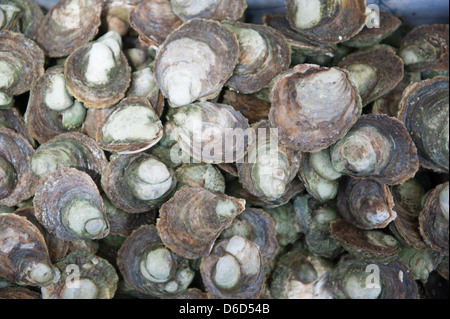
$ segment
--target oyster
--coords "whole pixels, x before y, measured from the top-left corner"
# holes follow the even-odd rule
[[[296,242],[302,236],[301,229],[301,224],[292,221],[296,221],[296,211],[294,206],[294,202],[290,201],[277,207],[269,208],[265,208],[265,211],[271,216],[275,223],[277,241],[280,247],[284,247],[288,245]]]
[[[349,175],[358,178],[371,178],[383,184],[392,185],[397,185],[414,176],[419,167],[419,161],[416,148],[403,123],[396,119],[385,115],[368,114],[361,117],[350,130],[345,137],[341,139],[330,148],[331,161],[334,169],[340,173]]]
[[[44,53],[40,47],[33,41],[29,39],[23,34],[9,31],[0,31],[0,42],[2,45],[0,48],[0,72],[2,75],[0,81],[0,108],[10,107],[13,97],[29,91],[32,84],[36,79],[44,73],[44,66],[45,58]],[[23,48],[27,48],[25,51]]]
[[[336,299],[419,299],[418,287],[409,268],[402,263],[397,261],[392,262],[386,265],[379,263],[370,263],[357,260],[349,256],[345,256],[339,262],[331,274],[327,284],[328,289]]]
[[[175,29],[181,25],[183,21],[179,19],[177,15],[173,12],[170,0],[144,0],[131,10],[129,18],[129,21],[132,28],[139,33],[139,39],[141,44],[145,46],[153,46],[157,47],[162,44],[168,35]]]
[[[51,233],[60,238],[69,241],[76,241],[80,239],[99,239],[105,237],[109,232],[109,226],[106,216],[103,201],[95,184],[89,175],[83,172],[73,168],[61,168],[43,177],[37,187],[33,202],[35,209],[35,214],[40,223]]]
[[[287,12],[286,16],[292,28],[297,32],[307,37],[320,42],[331,43],[336,43],[345,41],[351,38],[360,32],[363,28],[366,22],[366,0],[334,0],[330,1],[322,0],[286,0]]]
[[[46,244],[44,238],[37,227],[24,217],[12,213],[8,214],[0,214],[0,241],[2,244],[0,248],[0,275],[15,283],[20,285],[41,286],[49,285],[58,276],[58,272],[51,263]]]
[[[398,117],[404,124],[412,138],[418,152],[421,166],[439,172],[448,172],[449,168],[449,141],[449,78],[440,76],[435,78],[421,81],[408,86],[404,92],[399,107]]]
[[[76,49],[86,44],[94,38],[98,31],[101,23],[101,16],[103,0],[60,0],[47,12],[43,21],[39,27],[37,37],[37,42],[45,51],[48,56],[53,57],[64,57],[69,55]]]
[[[216,192],[225,193],[225,181],[224,177],[218,168],[211,164],[185,164],[175,169],[175,175],[177,179],[179,187],[181,186],[185,186],[197,188],[203,188],[211,192]]]
[[[85,119],[86,114],[86,110],[82,103],[73,99],[73,98],[67,91],[64,75],[64,68],[61,66],[55,66],[46,70],[45,74],[39,77],[33,84],[30,90],[30,95],[27,108],[25,115],[25,120],[33,137],[41,144],[46,142],[59,134],[71,131],[79,131]]]
[[[261,120],[267,120],[271,105],[270,102],[261,99],[255,94],[248,94],[238,93],[230,89],[225,89],[222,103],[227,104],[232,106],[246,118],[251,123],[255,123]]]
[[[237,22],[233,23],[229,22],[222,22],[223,25],[235,33],[239,42],[240,54],[239,60],[233,74],[227,82],[227,86],[240,93],[248,94],[257,92],[264,88],[269,87],[272,79],[289,68],[291,61],[290,49],[289,45],[282,34],[272,28],[265,26],[253,24]]]
[[[157,83],[163,94],[170,102],[172,106],[179,106],[186,105],[200,99],[206,100],[217,96],[223,86],[232,75],[239,58],[239,45],[236,35],[223,26],[219,22],[196,18],[186,22],[170,34],[159,48],[155,60],[155,71]],[[207,31],[207,36],[203,35]]]
[[[37,183],[38,179],[30,173],[28,159],[34,152],[33,148],[26,139],[22,135],[7,128],[0,128],[0,205],[4,205],[10,207],[15,206],[19,203],[32,197]]]
[[[0,29],[1,31],[5,31],[20,32],[20,22],[19,20],[21,16],[21,12],[20,8],[19,8],[13,4],[4,4],[2,0],[2,2],[0,5]]]
[[[114,31],[118,33],[122,36],[126,36],[130,28],[130,14],[133,9],[144,1],[142,0],[107,0],[103,8],[102,13],[102,24],[106,26],[108,31]]]
[[[242,161],[246,153],[250,137],[250,132],[247,119],[232,107],[228,105],[210,102],[199,102],[178,108],[173,117],[175,127],[177,131],[177,140],[181,149],[192,158],[198,162],[209,163],[229,163]]]
[[[65,73],[66,85],[69,93],[82,102],[89,108],[102,108],[111,106],[121,100],[124,96],[130,84],[131,78],[131,71],[126,57],[122,50],[122,40],[120,35],[114,31],[110,31],[96,40],[78,48],[70,54],[65,63]]]
[[[174,196],[162,205],[160,209],[160,217],[157,221],[156,225],[163,242],[169,249],[178,255],[190,259],[195,259],[206,256],[209,254],[215,241],[223,230],[231,225],[236,216],[244,211],[245,205],[245,200],[236,198],[219,193],[212,193],[202,188],[183,188],[176,192]]]
[[[295,67],[275,78],[271,93],[272,106],[269,115],[270,122],[273,128],[278,128],[279,138],[282,144],[293,149],[305,152],[316,152],[328,147],[346,134],[359,117],[362,109],[361,101],[357,89],[351,81],[347,71],[337,68],[321,67],[317,65],[303,64]]]
[[[239,236],[233,236],[232,238],[219,241],[214,247],[211,253],[202,259],[200,268],[200,272],[209,298],[218,299],[256,299],[261,295],[264,284],[264,271],[262,258],[257,245],[249,240]]]
[[[449,255],[449,182],[447,181],[446,183],[436,186],[426,197],[423,210],[419,213],[419,220],[420,232],[426,243],[434,250],[439,252],[444,255]]]
[[[145,150],[156,144],[163,137],[163,126],[158,116],[147,98],[133,97],[124,99],[116,105],[109,108],[108,114],[99,125],[99,127],[96,138],[101,148],[108,151],[123,154],[137,153]]]
[[[337,203],[340,213],[345,220],[353,224],[357,227],[363,229],[371,229],[384,228],[397,217],[397,213],[393,210],[394,206],[394,201],[388,186],[370,179],[355,179],[351,177],[344,177],[340,182]]]
[[[125,241],[119,250],[117,262],[121,273],[127,283],[140,292],[153,296],[163,298],[171,298],[176,296],[186,290],[194,278],[194,272],[189,265],[188,260],[177,255],[163,244],[154,225],[144,225],[133,232]]]
[[[399,55],[404,61],[406,69],[411,72],[438,71],[448,71],[449,65],[449,24],[444,25],[423,25],[415,28],[403,37],[401,44]]]
[[[24,136],[32,147],[35,148],[36,146],[36,142],[31,136],[30,128],[26,124],[24,119],[19,110],[15,107],[11,107],[7,109],[0,109],[0,128],[8,128]]]
[[[399,259],[406,265],[410,268],[413,274],[415,279],[426,283],[429,277],[430,273],[434,271],[442,261],[443,257],[440,253],[430,250],[417,250],[411,247],[403,247],[399,253]]]
[[[391,48],[386,46],[377,46],[374,48],[356,52],[349,55],[339,62],[338,66],[347,70],[350,78],[357,87],[362,100],[363,106],[367,105],[395,88],[399,82],[403,79],[404,71],[404,67],[402,59],[396,55],[395,51]]]
[[[247,6],[246,0],[187,0],[170,0],[174,13],[184,21],[186,21],[195,18],[202,18],[220,21],[224,20],[231,21],[236,21],[242,18]]]
[[[103,190],[111,202],[118,208],[129,213],[139,213],[146,212],[159,206],[171,196],[175,190],[177,181],[172,170],[154,156],[142,152],[135,154],[124,154],[114,157],[106,167],[102,175],[101,182]]]
[[[113,266],[104,259],[88,252],[75,252],[68,255],[56,264],[61,273],[61,277],[57,282],[42,288],[41,289],[43,299],[112,299],[116,291],[119,278]]]
[[[32,40],[36,40],[37,34],[38,29],[44,18],[44,14],[42,9],[39,4],[31,0],[3,0],[2,3],[4,4],[11,5],[20,9],[20,16],[19,20],[20,24],[20,32],[22,33]]]

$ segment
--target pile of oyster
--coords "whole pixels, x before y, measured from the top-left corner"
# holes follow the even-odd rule
[[[426,25],[413,28],[394,15],[367,8],[364,0],[286,0],[286,15],[266,14],[260,24],[246,22],[246,0],[60,0],[47,12],[31,0],[0,0],[0,298],[145,298],[267,298],[372,298],[407,299],[448,297],[449,249],[449,25]]]

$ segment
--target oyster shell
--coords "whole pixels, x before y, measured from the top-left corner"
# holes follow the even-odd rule
[[[117,262],[121,273],[127,283],[140,292],[153,296],[163,298],[171,298],[176,296],[186,290],[194,278],[194,272],[190,267],[188,261],[184,258],[177,255],[163,244],[154,225],[144,225],[133,232],[125,241],[119,250]]]
[[[39,27],[37,37],[37,43],[45,50],[47,55],[51,57],[61,57],[68,56],[76,49],[86,44],[94,38],[98,31],[101,23],[101,16],[103,0],[60,0],[54,4],[52,8],[47,12],[43,21]]]
[[[186,21],[195,18],[201,18],[221,21],[225,20],[230,21],[236,21],[242,18],[247,6],[246,0],[187,0],[170,0],[174,13],[184,21]]]
[[[8,128],[24,136],[32,147],[35,148],[36,146],[36,142],[31,136],[30,128],[26,124],[24,119],[19,110],[15,107],[11,107],[7,109],[0,109],[0,128]]]
[[[263,120],[267,120],[271,105],[270,103],[266,101],[261,99],[255,94],[248,94],[238,93],[230,89],[225,89],[222,103],[227,104],[232,106],[246,118],[250,123],[254,123]]]
[[[11,5],[20,9],[20,16],[19,20],[20,26],[20,32],[22,33],[32,40],[36,40],[38,28],[42,22],[44,18],[44,14],[42,9],[37,3],[32,0],[3,0],[2,3]]]
[[[233,73],[239,57],[239,45],[236,35],[216,21],[195,18],[184,23],[169,35],[159,49],[155,59],[155,72],[158,85],[164,95],[170,102],[172,106],[179,106],[186,105],[200,99],[206,100],[216,96]]]
[[[218,168],[211,164],[185,164],[175,169],[175,175],[177,179],[178,183],[178,187],[183,186],[198,188],[203,188],[211,192],[216,192],[225,193],[225,181],[224,177]]]
[[[449,136],[449,122],[448,118],[449,110],[449,78],[440,76],[435,78],[414,83],[407,87],[403,94],[399,107],[398,118],[403,122],[416,146],[420,161],[421,166],[439,172],[448,172],[449,168],[449,164],[448,160],[449,156],[448,140]]]
[[[348,0],[334,1],[318,0],[286,0],[287,12],[286,16],[292,28],[297,32],[307,37],[320,42],[331,43],[336,43],[345,41],[351,38],[360,32],[363,28],[366,22],[366,1],[362,0]]]
[[[269,86],[273,78],[285,71],[289,68],[291,61],[290,47],[282,34],[272,28],[266,26],[246,23],[237,22],[233,23],[229,22],[222,22],[223,25],[235,33],[239,42],[240,56],[233,75],[228,79],[227,86],[240,93],[248,94],[255,93]]]
[[[7,128],[0,128],[0,205],[4,205],[10,207],[15,206],[19,203],[32,197],[37,183],[38,179],[30,173],[28,159],[34,152],[34,149],[22,135]]]
[[[139,39],[141,44],[145,46],[153,46],[157,47],[162,44],[168,35],[175,29],[181,25],[183,21],[179,19],[177,15],[173,12],[170,0],[144,0],[131,10],[129,20],[132,28],[139,33]]]
[[[403,123],[396,119],[385,115],[368,114],[362,116],[349,131],[346,136],[341,139],[330,148],[331,159],[333,167],[338,172],[358,178],[371,178],[383,184],[392,185],[397,185],[414,176],[419,167],[419,161],[416,148]]]
[[[130,97],[124,99],[116,105],[109,108],[108,114],[99,125],[96,138],[101,148],[108,151],[123,154],[127,154],[140,152],[152,147],[163,137],[163,126],[158,116],[147,99],[138,97]]]
[[[122,40],[119,34],[113,31],[110,31],[96,40],[78,48],[70,54],[65,63],[65,71],[66,85],[69,93],[82,102],[89,108],[102,108],[111,106],[121,100],[124,96],[130,84],[131,78],[131,71],[126,57],[122,50]]]
[[[119,278],[113,266],[104,259],[88,252],[80,252],[71,253],[56,264],[61,274],[60,279],[55,283],[41,289],[43,299],[112,299],[116,291]]]
[[[156,225],[163,242],[169,249],[178,255],[190,259],[195,259],[206,256],[210,253],[211,249],[222,230],[230,226],[236,216],[242,213],[245,207],[245,200],[236,198],[219,193],[212,193],[202,188],[183,188],[176,192],[174,196],[162,205],[160,209],[160,217],[157,221]]]
[[[124,154],[114,157],[106,167],[102,174],[101,183],[103,190],[111,202],[118,208],[129,213],[143,213],[159,206],[171,196],[175,190],[177,181],[172,170],[155,157],[151,155],[142,152],[135,154]]]
[[[411,72],[436,71],[441,71],[448,70],[449,66],[449,24],[444,25],[424,25],[416,27],[402,38],[399,55],[404,61],[406,69]]]
[[[396,219],[397,213],[393,210],[394,206],[394,202],[389,187],[386,185],[370,179],[355,179],[351,177],[344,177],[340,182],[337,203],[340,213],[346,221],[352,223],[357,227],[363,229],[373,229],[384,228],[392,221]]]
[[[430,250],[417,250],[411,247],[403,247],[399,253],[399,259],[406,265],[410,268],[413,274],[415,279],[426,283],[429,277],[430,273],[434,271],[442,261],[443,257],[440,253]]]
[[[346,134],[359,117],[362,109],[361,101],[357,89],[351,81],[347,71],[337,68],[321,67],[317,65],[303,64],[295,67],[275,78],[271,93],[272,106],[269,115],[271,126],[279,129],[279,137],[281,143],[293,149],[305,152],[316,152],[328,147]]]
[[[9,287],[0,289],[0,299],[21,299],[19,300],[28,299],[40,299],[42,298],[41,294],[30,289],[23,287],[18,286],[16,287]]]
[[[262,258],[257,245],[249,240],[239,236],[233,236],[232,238],[219,241],[214,247],[211,253],[203,258],[200,267],[200,272],[209,298],[214,299],[257,299],[261,294],[263,289],[265,278]]]
[[[375,48],[356,52],[349,55],[339,62],[338,66],[345,69],[349,72],[350,79],[354,82],[357,87],[364,106],[370,103],[394,89],[403,78],[404,74],[404,67],[402,59],[396,55],[395,51],[391,48],[386,46],[376,46]]]
[[[0,248],[0,275],[15,283],[20,285],[41,286],[49,285],[58,275],[51,262],[44,238],[36,226],[25,218],[15,214],[7,214],[0,214],[0,241],[2,244]]]
[[[43,177],[37,187],[33,202],[35,209],[35,214],[40,223],[47,229],[47,231],[64,240],[71,241],[76,241],[80,239],[99,239],[105,237],[109,232],[109,226],[106,216],[103,201],[95,184],[89,175],[83,172],[73,168],[61,168]]]
[[[296,221],[296,213],[293,200],[277,207],[263,209],[271,216],[275,223],[277,241],[280,247],[284,247],[288,245],[296,242],[302,235],[299,223],[292,221]]]
[[[102,11],[102,24],[106,26],[108,31],[114,31],[118,33],[122,36],[126,36],[130,28],[130,14],[133,9],[138,5],[144,1],[142,0],[106,0],[105,4]]]

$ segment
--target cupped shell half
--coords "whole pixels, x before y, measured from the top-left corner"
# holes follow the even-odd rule
[[[432,79],[422,81],[414,83],[407,87],[403,94],[399,107],[398,117],[404,124],[416,146],[420,161],[421,166],[437,172],[448,173],[449,167],[449,77],[438,76]]]
[[[242,18],[247,6],[246,0],[187,0],[189,1],[181,0],[170,0],[173,10],[177,16],[184,21],[186,21],[195,18],[201,18],[219,21],[227,20],[228,21],[236,21]]]
[[[392,185],[400,184],[415,175],[419,168],[419,161],[416,148],[403,123],[396,119],[385,115],[368,114],[361,117],[344,137],[332,146],[330,150],[331,159],[333,167],[338,172],[358,178],[371,178],[383,184]]]
[[[232,197],[219,193],[212,193],[202,188],[182,188],[169,200],[163,204],[160,210],[160,217],[157,222],[157,228],[163,242],[167,247],[178,255],[182,256],[189,259],[197,259],[208,255],[220,233],[232,223],[236,216],[243,212],[245,205],[245,200]]]
[[[35,209],[35,214],[40,223],[47,229],[47,231],[62,239],[73,242],[82,239],[99,239],[108,235],[109,231],[109,224],[106,218],[105,210],[102,198],[96,185],[88,174],[73,168],[61,168],[49,174],[41,180],[37,187],[33,202]]]
[[[292,28],[301,34],[307,37],[320,42],[331,43],[336,43],[348,40],[360,32],[363,28],[366,22],[366,1],[362,0],[345,0],[337,1],[315,0],[286,0],[287,10],[287,18]]]
[[[317,65],[303,64],[295,67],[275,78],[272,88],[272,105],[269,115],[271,126],[279,129],[279,136],[281,143],[293,149],[305,152],[316,152],[328,147],[346,134],[359,117],[362,109],[361,99],[356,88],[350,79],[347,71],[337,68],[331,68],[321,67]]]
[[[243,159],[246,154],[250,137],[248,121],[237,111],[231,106],[224,104],[209,102],[200,102],[180,107],[174,116],[174,124],[178,132],[177,139],[180,147],[184,152],[197,161],[208,163],[231,163],[244,160]]]
[[[61,0],[54,4],[52,8],[47,13],[43,21],[38,30],[37,42],[45,51],[48,56],[53,57],[61,57],[68,56],[76,49],[86,44],[94,38],[98,31],[101,23],[101,16],[103,0]]]
[[[101,122],[96,138],[101,148],[108,151],[123,154],[135,153],[143,151],[155,145],[163,137],[163,126],[158,116],[152,107],[148,99],[136,97],[134,98],[125,98],[118,104],[109,108],[108,114],[105,119]]]
[[[264,274],[263,261],[257,245],[249,240],[239,236],[233,236],[232,238],[219,241],[209,255],[204,257],[201,262],[200,270],[203,281],[210,299],[256,299],[261,295],[263,289],[265,278]]]
[[[206,100],[217,95],[225,83],[232,75],[239,58],[239,45],[236,35],[223,26],[219,22],[197,18],[187,21],[169,35],[159,49],[155,59],[155,72],[158,85],[165,97],[175,106],[186,105],[200,99]]]
[[[143,152],[134,154],[124,154],[118,155],[112,159],[103,172],[101,180],[102,187],[109,200],[118,208],[129,213],[143,213],[158,207],[172,195],[176,187],[177,181],[172,170],[155,157],[146,153]]]
[[[141,44],[148,46],[153,46],[157,47],[162,44],[168,35],[175,29],[182,24],[183,21],[179,19],[177,15],[173,12],[170,0],[145,0],[140,3],[134,8],[131,10],[129,19],[131,27],[139,33],[139,39]]]
[[[291,61],[290,47],[282,34],[272,28],[265,26],[238,22],[234,23],[226,22],[222,22],[222,24],[236,34],[239,42],[240,52],[239,61],[234,71],[234,73],[228,81],[226,85],[240,93],[248,94],[257,92],[264,88],[269,87],[272,79],[289,68]]]
[[[27,36],[29,38],[35,41],[37,36],[38,29],[44,18],[43,10],[40,5],[32,0],[7,0],[1,2],[4,4],[11,5],[20,9],[20,19],[19,17],[20,25],[20,32]]]
[[[22,135],[7,128],[0,128],[0,205],[4,205],[10,207],[15,206],[19,203],[32,197],[34,193],[38,179],[30,173],[29,164],[29,157],[33,155],[34,149]]]
[[[0,248],[0,275],[13,282],[20,285],[41,286],[45,286],[50,284],[57,274],[53,268],[48,252],[45,240],[39,229],[24,217],[11,213],[0,214],[0,241],[2,244]]]
[[[359,51],[349,55],[339,62],[338,66],[347,70],[350,75],[350,79],[354,82],[357,87],[361,97],[363,106],[370,103],[394,89],[399,82],[403,79],[404,73],[404,67],[402,59],[396,55],[395,51],[391,48],[386,46],[379,46],[372,49]]]
[[[122,50],[122,41],[120,35],[114,31],[110,31],[98,39],[78,48],[70,54],[65,63],[65,73],[66,85],[70,94],[82,102],[89,108],[105,108],[113,105],[120,101],[125,95],[131,81],[131,70],[129,66],[127,58]]]
[[[192,281],[194,277],[194,272],[190,267],[187,259],[177,255],[163,244],[154,225],[144,225],[136,230],[125,240],[118,253],[117,261],[120,272],[127,283],[137,290],[145,294],[161,298],[172,298],[180,294],[185,291]]]
[[[34,149],[36,146],[36,141],[32,138],[31,134],[30,129],[26,124],[24,119],[17,107],[11,107],[7,109],[0,109],[0,127],[8,128],[24,136],[30,144]]]

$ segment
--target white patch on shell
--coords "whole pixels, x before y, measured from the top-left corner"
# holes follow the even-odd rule
[[[114,54],[110,47],[103,43],[94,43],[89,51],[89,55],[87,67],[86,71],[84,75],[87,80],[95,85],[101,85],[110,82],[109,73],[116,65]]]
[[[9,228],[4,231],[0,233],[0,251],[4,254],[8,254],[14,249],[21,249],[23,250],[28,249],[32,249],[36,246],[33,242],[28,240],[28,235],[25,233],[18,233],[14,230]]]
[[[313,27],[319,23],[321,19],[322,13],[322,9],[321,0],[296,0],[297,11],[295,13],[295,25],[300,29],[308,29]]]
[[[61,111],[65,110],[69,108],[73,105],[73,99],[68,93],[66,89],[66,84],[64,74],[56,74],[51,76],[49,80],[49,84],[48,89],[45,93],[44,100],[45,105],[51,109],[55,111]]]
[[[15,80],[15,75],[14,77],[15,72],[14,68],[8,63],[4,61],[0,61],[0,88],[9,88],[14,84]]]
[[[256,275],[260,271],[261,261],[258,247],[250,241],[243,238],[239,236],[233,236],[229,241],[225,249],[228,253],[232,254],[239,262],[241,266],[242,273],[245,275],[250,276]]]

